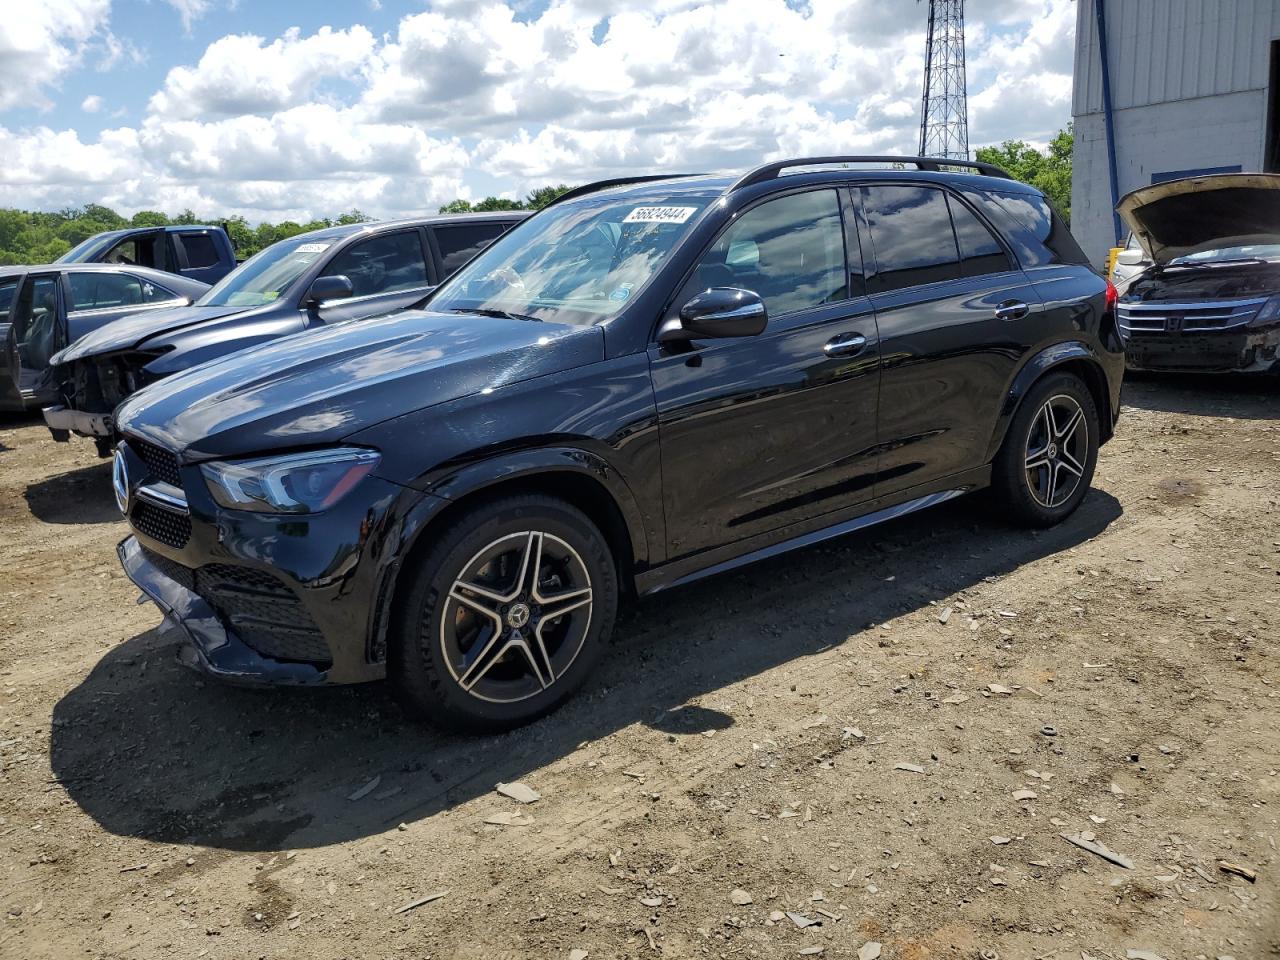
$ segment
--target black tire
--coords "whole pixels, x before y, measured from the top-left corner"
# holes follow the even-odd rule
[[[1100,437],[1099,419],[1095,402],[1086,384],[1071,373],[1048,374],[1035,384],[1024,398],[1010,425],[1001,449],[994,461],[992,483],[998,507],[1014,522],[1028,527],[1043,528],[1057,524],[1073,513],[1088,492],[1096,466]],[[1051,400],[1054,417],[1065,434],[1068,424],[1061,422],[1065,413],[1078,409],[1081,415],[1081,425],[1087,432],[1082,444],[1077,431],[1066,438],[1068,442],[1059,447],[1060,437],[1049,446],[1042,442],[1049,431],[1044,412]],[[1058,453],[1058,472],[1054,474],[1052,460],[1047,467],[1028,468],[1027,464],[1036,460],[1035,453]],[[1075,482],[1068,493],[1066,483],[1071,480]],[[1082,468],[1078,477],[1073,472],[1075,466]]]
[[[388,674],[400,698],[415,713],[444,728],[465,732],[497,732],[530,722],[557,708],[581,686],[599,659],[613,629],[619,596],[616,562],[603,535],[582,512],[562,501],[542,495],[518,495],[481,504],[456,517],[436,535],[428,552],[406,574],[406,599],[392,638]],[[532,582],[522,571],[533,565],[515,557],[522,551],[545,560]],[[520,595],[506,605],[476,589],[507,595],[513,587]],[[571,607],[580,593],[589,586],[588,606]],[[547,612],[569,608],[561,617],[542,616],[541,599]],[[517,607],[523,607],[527,618],[516,628]],[[508,652],[499,658],[482,654],[503,649]]]

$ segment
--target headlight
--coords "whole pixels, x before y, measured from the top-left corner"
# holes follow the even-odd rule
[[[379,463],[380,455],[374,451],[354,448],[340,448],[250,460],[205,463],[201,468],[215,502],[226,508],[270,513],[309,513],[324,510],[334,505],[363,479]]]
[[[1280,296],[1273,296],[1263,305],[1249,323],[1249,327],[1262,327],[1280,321]]]

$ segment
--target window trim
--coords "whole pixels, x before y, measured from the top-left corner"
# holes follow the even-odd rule
[[[650,332],[649,339],[650,346],[658,344],[658,333],[669,320],[678,315],[676,301],[692,277],[703,258],[742,217],[763,204],[798,194],[828,191],[836,193],[837,205],[842,221],[842,239],[844,250],[846,297],[826,303],[818,304],[781,314],[769,314],[767,328],[760,336],[766,336],[775,331],[773,322],[785,319],[789,321],[810,311],[826,309],[866,297],[865,266],[859,239],[858,255],[863,264],[862,293],[852,294],[853,281],[850,254],[850,207],[846,196],[848,184],[837,182],[796,185],[768,193],[754,199],[732,212],[711,237],[689,260],[688,265],[669,295]]]

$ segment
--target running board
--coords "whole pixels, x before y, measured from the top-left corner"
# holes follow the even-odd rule
[[[973,484],[939,491],[782,541],[712,565],[666,581],[661,579],[661,567],[649,574],[658,581],[648,588],[641,587],[638,591],[641,595],[650,595],[669,588],[680,586],[778,555],[841,536],[934,506],[971,492],[976,488]]]

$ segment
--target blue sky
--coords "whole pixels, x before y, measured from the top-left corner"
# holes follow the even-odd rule
[[[546,183],[677,169],[731,170],[780,156],[838,152],[914,152],[918,129],[926,5],[906,0],[645,0],[502,0],[253,2],[248,0],[27,0],[30,12],[0,21],[0,205],[47,209],[98,201],[122,210],[191,208],[204,217],[244,214],[252,220],[332,216],[354,206],[380,217],[429,210],[455,196],[516,195]],[[1014,137],[1042,143],[1068,122],[1075,6],[1071,0],[968,0],[968,37],[971,145]]]

